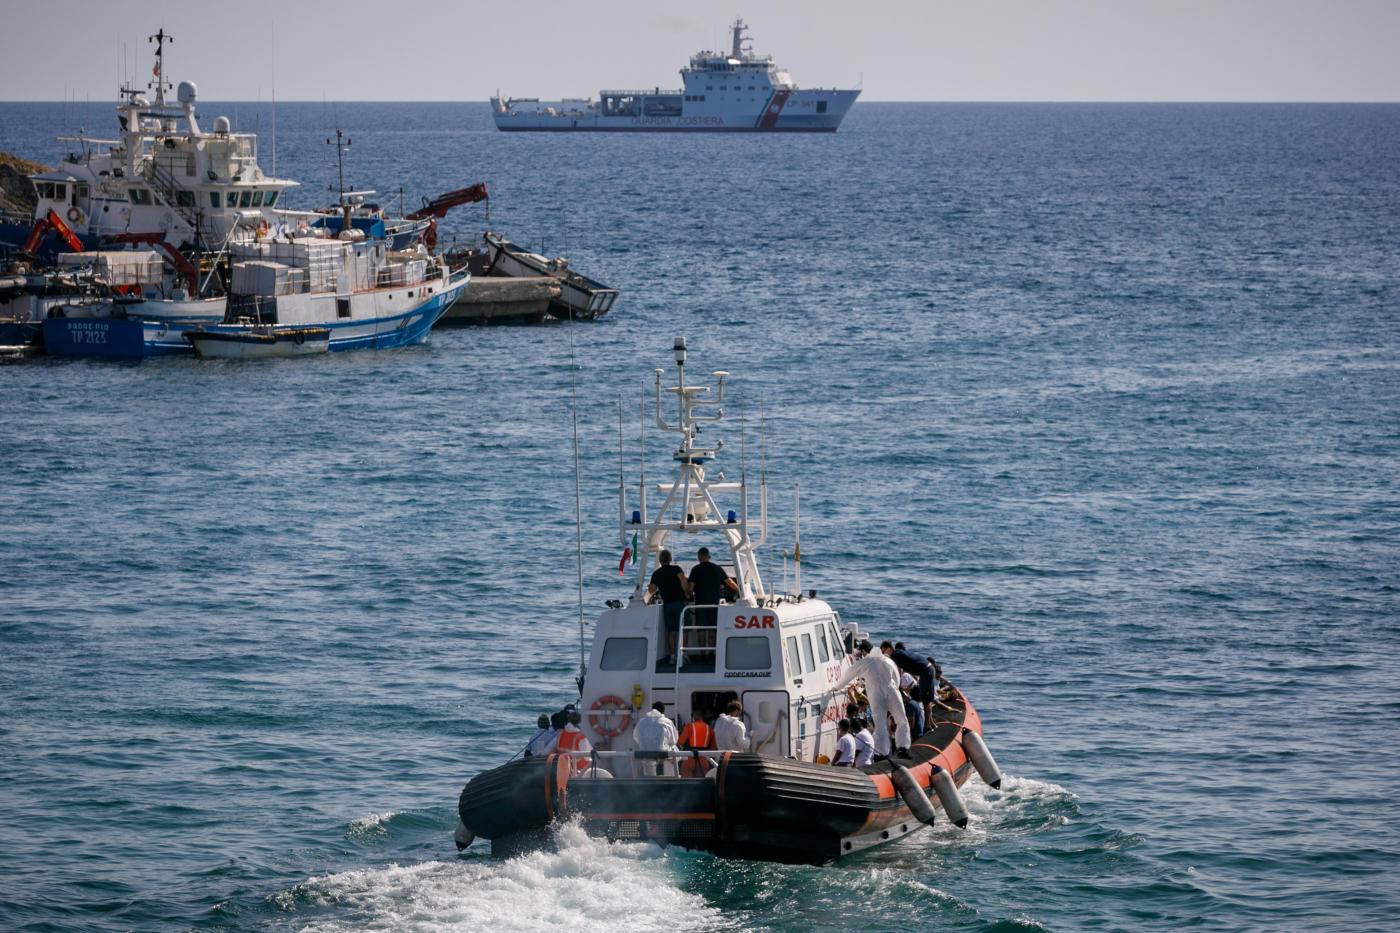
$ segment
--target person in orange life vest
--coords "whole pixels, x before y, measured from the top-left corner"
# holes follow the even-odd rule
[[[587,753],[592,751],[591,744],[580,728],[581,716],[576,709],[568,713],[568,721],[564,728],[558,735],[554,750],[562,753],[572,751]],[[586,754],[575,759],[575,768],[579,771],[586,771],[592,766],[591,755]]]
[[[694,749],[704,750],[715,748],[713,731],[707,721],[707,714],[703,711],[697,711],[694,719],[686,724],[679,736],[678,747],[685,750]],[[683,760],[681,764],[681,772],[684,776],[693,777],[703,776],[713,764],[710,758],[702,756]]]

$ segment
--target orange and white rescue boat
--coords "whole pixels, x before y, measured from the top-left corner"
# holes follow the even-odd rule
[[[463,849],[477,837],[489,839],[497,856],[550,845],[553,822],[578,819],[589,833],[613,839],[648,840],[740,858],[821,864],[913,833],[941,818],[963,827],[969,819],[958,789],[976,772],[988,785],[1000,786],[1000,773],[982,737],[982,722],[968,697],[945,681],[934,719],[903,755],[893,755],[863,767],[832,766],[848,696],[840,686],[852,662],[851,647],[865,635],[801,583],[800,540],[794,551],[793,588],[765,585],[754,554],[769,532],[766,479],[758,483],[756,513],[751,516],[746,464],[738,481],[727,481],[713,466],[723,443],[699,440],[701,426],[722,421],[726,372],[717,372],[717,389],[686,384],[684,338],[676,339],[677,384],[666,389],[680,411],[675,424],[663,420],[661,371],[656,378],[655,425],[681,437],[673,456],[679,475],[654,490],[664,501],[649,511],[644,457],[633,511],[619,476],[619,527],[625,562],[635,551],[636,578],[628,601],[612,600],[596,621],[592,648],[579,678],[582,741],[566,741],[547,754],[517,759],[473,777],[460,794],[456,843]],[[731,603],[687,605],[680,618],[676,656],[670,659],[662,605],[647,601],[647,584],[658,555],[683,535],[728,557],[717,562],[738,587]],[[637,750],[632,731],[643,711],[659,701],[677,727],[721,713],[732,700],[739,700],[747,735],[744,750],[699,749]]]

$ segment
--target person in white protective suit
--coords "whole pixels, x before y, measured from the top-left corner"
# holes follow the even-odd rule
[[[904,703],[899,687],[899,669],[893,661],[879,653],[872,654],[873,646],[869,640],[862,640],[858,647],[861,657],[855,661],[835,686],[839,691],[858,678],[863,678],[874,724],[876,751],[880,756],[889,756],[890,750],[889,717],[893,717],[896,726],[895,745],[901,757],[908,757],[908,749],[911,742],[910,728],[904,709]]]

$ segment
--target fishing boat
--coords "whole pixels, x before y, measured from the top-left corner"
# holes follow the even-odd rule
[[[488,231],[483,236],[488,256],[491,273],[512,277],[549,277],[559,285],[559,295],[550,300],[549,313],[562,320],[595,319],[606,314],[617,299],[619,292],[570,268],[568,259],[561,257],[549,258],[521,247],[497,233]]]
[[[632,503],[619,475],[618,520],[625,561],[636,553],[636,577],[626,598],[611,600],[594,622],[592,646],[577,678],[582,732],[592,746],[518,758],[472,777],[460,795],[455,840],[460,849],[483,837],[498,856],[550,845],[552,824],[575,820],[590,834],[611,839],[647,840],[739,858],[821,864],[914,834],[943,816],[960,827],[968,818],[958,790],[975,772],[996,787],[1001,775],[983,739],[981,719],[966,693],[945,682],[936,716],[905,752],[862,767],[831,766],[847,701],[842,681],[852,673],[851,647],[864,634],[813,590],[802,591],[799,535],[791,586],[774,587],[760,575],[756,552],[768,535],[767,482],[761,477],[754,515],[743,454],[737,482],[715,472],[723,441],[708,438],[722,417],[726,372],[716,372],[716,388],[686,382],[684,338],[675,343],[677,383],[666,390],[678,410],[673,424],[663,417],[661,369],[655,386],[655,425],[680,439],[672,455],[678,473],[659,487],[662,503],[650,510],[644,460]],[[705,536],[728,556],[720,565],[738,586],[733,602],[688,606],[681,615],[675,657],[669,659],[662,607],[646,599],[650,568],[674,537]],[[738,700],[751,741],[747,750],[639,750],[632,733],[644,710],[659,702],[678,727],[723,709]]]
[[[835,132],[860,93],[859,89],[799,88],[787,71],[778,67],[771,56],[755,56],[745,34],[749,28],[739,19],[730,28],[732,42],[729,51],[699,51],[680,72],[682,88],[618,89],[599,91],[599,99],[571,98],[546,102],[535,98],[490,98],[496,125],[500,131],[611,132]]]
[[[126,359],[193,354],[196,350],[186,335],[190,331],[248,333],[257,327],[326,328],[329,351],[394,348],[423,342],[432,327],[465,290],[471,273],[451,270],[443,257],[433,255],[420,243],[408,250],[391,250],[384,240],[367,240],[351,229],[335,240],[315,236],[270,238],[229,246],[229,289],[221,319],[217,323],[153,319],[147,314],[105,319],[48,318],[44,322],[45,352],[58,355]]]
[[[201,329],[183,332],[184,339],[192,345],[197,356],[203,359],[260,359],[308,356],[328,352],[329,348],[330,329],[325,327],[271,327],[260,324],[220,329]]]

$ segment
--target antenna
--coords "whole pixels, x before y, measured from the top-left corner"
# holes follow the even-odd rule
[[[794,566],[794,580],[796,593],[800,597],[802,591],[801,580],[800,520],[800,482],[794,484],[795,530],[795,541],[793,558]]]
[[[585,623],[583,601],[583,583],[581,533],[581,492],[577,411],[577,366],[573,330],[575,325],[570,321],[569,336],[572,403],[571,408],[573,440],[573,454],[575,474],[576,512],[576,551],[578,612],[580,663],[578,682],[581,697],[583,678],[586,671],[586,655],[584,639]]]
[[[640,404],[639,461],[639,503],[642,520],[644,524],[649,521],[647,510],[645,471],[645,440],[646,418],[645,406],[647,394],[645,382],[641,385]],[[645,575],[649,564],[650,545],[649,536],[647,541],[640,550],[645,551],[646,557],[638,554],[639,572],[635,591],[639,596],[642,590],[641,581]]]
[[[277,178],[277,163],[276,98],[276,41],[275,16],[273,14],[271,24],[271,52],[272,56],[271,69],[271,102],[272,106],[271,123],[272,130],[271,134],[272,150],[272,177]]]
[[[168,87],[174,86],[164,79],[163,62],[163,46],[166,41],[173,43],[174,37],[164,33],[163,27],[155,34],[148,37],[148,43],[153,42],[157,44],[156,57],[156,63],[153,69],[154,82],[148,82],[148,88],[154,88],[156,92],[156,106],[163,109],[165,105],[164,91]]]

